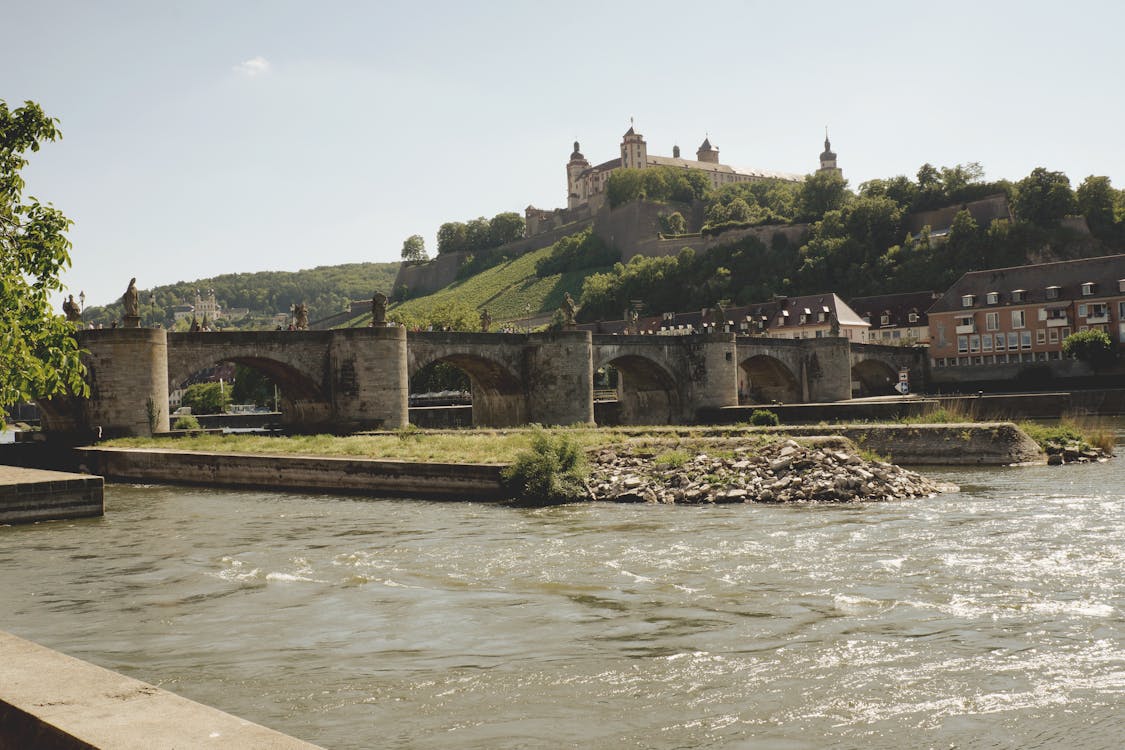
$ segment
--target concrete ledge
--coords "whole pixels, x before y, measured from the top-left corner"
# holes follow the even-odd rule
[[[504,498],[501,482],[501,466],[480,464],[442,464],[370,459],[177,451],[164,449],[78,448],[79,459],[86,468],[111,480],[325,492],[400,497],[404,496],[437,499],[496,500]]]
[[[10,466],[0,466],[0,524],[37,522],[41,521],[104,515],[104,482],[103,477]]]
[[[7,633],[0,632],[0,750],[30,749],[45,750],[148,750],[152,748],[229,748],[289,750],[314,750],[318,747],[122,675],[60,653]]]

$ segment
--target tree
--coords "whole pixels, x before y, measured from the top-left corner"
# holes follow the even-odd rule
[[[848,197],[847,184],[839,172],[831,171],[812,173],[801,185],[798,201],[801,218],[807,221],[815,221],[821,219],[827,212],[841,208]]]
[[[1093,234],[1103,239],[1111,239],[1115,223],[1115,204],[1118,198],[1117,191],[1111,185],[1109,177],[1089,175],[1076,190],[1076,199],[1078,211],[1085,217]]]
[[[213,414],[222,413],[231,402],[230,389],[219,383],[206,382],[193,384],[186,389],[181,399],[181,405],[191,408],[194,413],[201,414]]]
[[[1043,228],[1053,228],[1058,226],[1066,215],[1074,212],[1076,207],[1075,198],[1070,186],[1069,178],[1063,172],[1053,172],[1041,167],[1036,167],[1030,175],[1016,184],[1017,192],[1014,206],[1017,214],[1021,219]]]
[[[467,226],[461,222],[448,222],[441,225],[437,233],[438,254],[463,251],[467,249]]]
[[[409,237],[404,241],[401,256],[404,261],[426,261],[428,258],[425,249],[424,239],[421,235],[415,234]]]
[[[524,238],[525,232],[525,220],[516,212],[502,212],[493,217],[490,224],[491,245],[498,246]]]
[[[1088,363],[1095,369],[1109,364],[1115,359],[1115,353],[1112,341],[1106,332],[1095,329],[1077,332],[1064,339],[1062,346],[1064,356],[1077,359]]]
[[[44,205],[33,198],[22,199],[24,184],[19,172],[27,165],[26,152],[38,152],[41,143],[61,138],[56,119],[48,117],[36,103],[30,101],[13,111],[0,99],[0,332],[0,425],[4,425],[4,408],[17,402],[67,393],[88,395],[73,325],[51,309],[50,294],[64,290],[58,274],[70,265],[70,243],[64,234],[72,223],[50,204]]]

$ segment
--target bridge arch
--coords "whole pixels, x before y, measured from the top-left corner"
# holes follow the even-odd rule
[[[886,395],[891,395],[895,393],[895,385],[898,381],[898,372],[892,365],[885,361],[877,359],[865,359],[854,364],[851,369],[851,374],[853,385],[853,396],[860,397]]]
[[[635,425],[644,424],[674,424],[679,422],[682,405],[682,399],[675,379],[665,367],[655,360],[636,353],[629,353],[603,360],[599,359],[595,364],[596,370],[610,365],[618,371],[617,395],[618,409],[611,421],[621,424]]]
[[[740,394],[744,394],[750,403],[793,403],[801,401],[801,390],[799,381],[787,365],[777,358],[763,354],[759,354],[740,361]]]
[[[500,427],[526,424],[528,420],[524,384],[504,363],[479,354],[466,351],[454,351],[411,361],[407,373],[411,379],[424,369],[438,363],[447,363],[456,367],[466,374],[471,384],[473,417],[473,427]]]

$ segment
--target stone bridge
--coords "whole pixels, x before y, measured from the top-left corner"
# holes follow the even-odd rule
[[[334,431],[403,427],[409,423],[409,379],[432,363],[445,362],[464,370],[472,385],[474,426],[593,423],[593,372],[611,366],[619,372],[616,421],[627,424],[671,424],[693,422],[699,410],[749,403],[837,401],[860,395],[891,392],[901,366],[910,369],[915,389],[925,385],[926,350],[852,344],[841,338],[796,340],[743,337],[723,333],[685,336],[592,335],[585,330],[535,334],[409,333],[401,328],[371,328],[322,331],[275,331],[175,333],[139,328],[79,332],[92,391],[89,399],[54,399],[42,404],[46,430],[82,433],[101,428],[104,435],[142,435],[168,430],[168,394],[193,374],[219,362],[238,362],[263,372],[279,387],[284,421],[296,429]]]

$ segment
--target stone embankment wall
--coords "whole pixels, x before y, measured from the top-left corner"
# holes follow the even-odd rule
[[[331,493],[465,500],[488,500],[501,498],[500,466],[479,464],[443,464],[369,459],[239,454],[110,448],[79,448],[80,461],[87,470],[113,480],[122,481],[276,489],[302,490]]]
[[[11,466],[0,466],[0,524],[24,523],[73,518],[100,516],[104,514],[104,481],[102,477]]]
[[[66,655],[0,631],[0,749],[81,750],[124,750],[128,748],[188,748],[217,747],[259,750],[318,750],[316,746],[176,695],[156,687]]]

